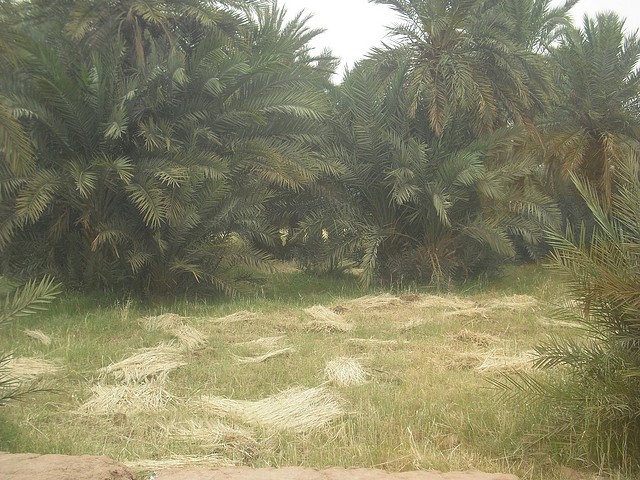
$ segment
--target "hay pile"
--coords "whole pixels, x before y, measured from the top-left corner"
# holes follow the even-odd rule
[[[25,329],[24,334],[31,339],[41,343],[46,346],[48,346],[52,343],[51,337],[40,330],[33,330]]]
[[[158,330],[165,331],[176,327],[184,323],[188,318],[173,313],[161,314],[163,315],[142,317],[139,322],[148,330]]]
[[[199,456],[188,455],[180,456],[175,456],[168,459],[161,460],[139,459],[141,460],[122,462],[125,466],[133,470],[150,471],[160,470],[172,468],[178,468],[194,466],[211,468],[224,467],[231,467],[236,466],[236,462],[222,455],[212,454],[213,455]]]
[[[99,372],[104,375],[111,375],[114,379],[123,381],[126,383],[133,383],[148,379],[165,379],[169,372],[187,364],[183,361],[181,352],[172,346],[166,345],[161,345],[153,348],[142,349],[137,353],[119,362],[111,364],[100,369]]]
[[[246,457],[250,457],[259,448],[259,443],[252,432],[239,426],[226,424],[218,420],[214,421],[207,421],[194,419],[177,427],[169,429],[171,436],[178,439],[192,443],[195,443],[217,453],[221,452],[234,453],[239,453]]]
[[[476,307],[476,303],[470,300],[462,299],[456,296],[442,295],[424,295],[420,297],[416,304],[422,308],[440,308],[458,310],[464,310]]]
[[[503,309],[515,311],[530,310],[534,310],[538,303],[537,299],[528,295],[513,295],[494,300],[488,303],[487,306],[492,309]]]
[[[234,357],[238,363],[244,364],[251,363],[261,363],[267,360],[278,356],[287,355],[296,351],[291,347],[287,347],[277,350],[270,351],[260,355],[250,356],[242,356],[234,355]]]
[[[347,302],[348,307],[359,310],[363,310],[378,309],[402,304],[402,301],[399,297],[388,294],[384,294],[380,295],[369,295],[357,298]]]
[[[111,414],[119,412],[129,414],[133,413],[156,412],[164,409],[172,398],[171,394],[164,389],[161,381],[148,381],[133,385],[94,385],[91,390],[92,394],[89,400],[79,407],[78,413],[98,415]]]
[[[308,329],[312,331],[325,332],[346,332],[351,331],[354,327],[353,323],[348,322],[344,320],[336,313],[332,310],[326,307],[319,305],[317,305],[312,307],[304,309],[304,312],[311,316],[314,320],[308,324]]]
[[[492,353],[486,356],[481,364],[475,368],[479,371],[484,372],[526,370],[533,368],[533,361],[535,356],[533,351],[526,351],[513,356],[510,356],[496,353]]]
[[[354,386],[361,385],[367,382],[369,377],[368,373],[357,359],[346,357],[340,357],[327,362],[324,371],[325,375],[330,382],[343,386]]]
[[[494,344],[501,342],[499,338],[487,333],[481,332],[477,332],[471,331],[467,329],[463,329],[455,333],[447,336],[453,340],[467,344],[471,344],[478,347],[487,347]]]
[[[345,413],[338,399],[326,387],[307,388],[295,387],[263,399],[254,401],[229,399],[224,397],[202,396],[201,405],[212,413],[223,416],[229,416],[243,422],[277,430],[288,430],[297,433],[304,433],[324,427]]]
[[[420,317],[418,318],[414,318],[401,323],[398,327],[402,331],[407,331],[412,329],[417,328],[431,322],[432,321],[426,318]]]
[[[192,350],[204,347],[207,343],[207,336],[186,322],[190,318],[171,313],[157,316],[143,317],[140,321],[147,330],[160,330],[175,337],[181,347],[187,350]]]
[[[256,320],[259,316],[257,314],[249,311],[239,311],[232,314],[214,319],[212,321],[217,324],[221,324],[223,325]]]
[[[443,314],[444,317],[452,317],[475,318],[481,318],[485,319],[488,318],[489,309],[485,307],[473,306],[475,307],[454,310],[452,311],[448,311]]]
[[[262,337],[254,340],[243,342],[237,343],[236,346],[245,347],[256,347],[261,348],[272,349],[276,348],[281,345],[282,341],[287,337],[282,335],[280,336],[266,337]]]
[[[53,362],[44,359],[24,357],[20,357],[18,358],[12,358],[7,362],[6,367],[7,376],[12,379],[22,382],[28,382],[33,380],[37,377],[45,375],[51,375],[57,373],[61,367]]]

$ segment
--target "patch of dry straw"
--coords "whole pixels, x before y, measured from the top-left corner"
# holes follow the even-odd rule
[[[360,362],[356,359],[348,357],[340,357],[329,361],[326,364],[324,372],[328,380],[333,383],[344,386],[352,386],[361,385],[367,382],[369,375]]]
[[[443,317],[453,317],[476,318],[481,318],[485,319],[488,318],[489,308],[474,306],[474,307],[444,312]]]
[[[224,416],[230,416],[244,422],[278,430],[290,430],[298,433],[302,433],[322,428],[345,413],[338,399],[325,387],[320,386],[312,388],[295,387],[263,399],[254,401],[242,400],[235,400],[223,397],[202,396],[201,401],[202,405],[213,413]]]
[[[159,381],[149,381],[133,385],[93,385],[92,390],[92,395],[89,400],[79,407],[78,412],[84,414],[92,414],[96,415],[111,414],[118,412],[128,413],[151,412],[163,410],[172,398],[171,394],[164,389]]]
[[[493,344],[500,342],[499,338],[490,334],[483,332],[477,332],[471,331],[467,329],[464,329],[450,335],[449,334],[449,338],[466,344],[470,344],[474,345],[478,347],[487,347]]]
[[[214,319],[212,321],[217,324],[230,324],[242,322],[252,321],[258,318],[258,314],[248,311],[239,311],[232,314]]]
[[[423,317],[421,318],[414,318],[401,323],[398,327],[401,331],[405,331],[422,326],[431,322],[432,320]]]
[[[357,298],[346,303],[351,308],[362,310],[377,309],[386,307],[399,305],[403,303],[399,297],[388,294],[384,294],[380,295],[370,295]]]
[[[236,425],[232,425],[224,423],[219,420],[213,421],[206,421],[193,419],[188,422],[174,428],[169,429],[171,436],[181,440],[200,445],[214,451],[239,453],[246,457],[252,456],[259,446],[259,442],[251,431]]]
[[[30,381],[40,376],[47,375],[51,375],[57,373],[61,367],[53,362],[44,359],[24,357],[19,357],[17,358],[13,358],[7,363],[6,368],[7,376],[18,381]]]
[[[462,310],[470,309],[476,307],[476,303],[470,300],[462,299],[456,296],[444,295],[421,295],[415,304],[423,308],[440,308]]]
[[[163,315],[142,317],[139,322],[148,330],[162,330],[164,331],[175,328],[183,323],[187,318],[173,313],[161,314]]]
[[[236,346],[247,347],[256,347],[268,349],[272,349],[278,347],[287,336],[281,335],[283,336],[264,337],[249,341],[237,343]]]
[[[487,307],[494,309],[503,309],[516,311],[527,310],[533,310],[538,304],[538,300],[534,297],[527,295],[512,295],[497,299],[487,303]]]
[[[167,331],[176,338],[180,346],[188,350],[193,350],[204,347],[207,343],[207,336],[196,328],[186,324],[183,324]]]
[[[140,352],[119,362],[111,364],[98,370],[101,374],[110,375],[114,378],[129,383],[151,378],[157,378],[161,379],[167,376],[169,372],[187,364],[183,360],[180,351],[171,346],[165,345],[161,345],[156,347],[141,350]]]
[[[296,351],[291,347],[287,347],[282,349],[271,351],[261,355],[251,356],[240,356],[234,355],[234,357],[238,363],[244,364],[251,363],[261,363],[267,360],[278,356],[287,355]]]
[[[384,346],[396,346],[402,343],[398,340],[385,340],[373,338],[351,338],[347,340],[348,343],[358,345]],[[403,341],[404,344],[409,343],[408,341]]]
[[[182,456],[175,456],[167,459],[159,460],[147,460],[143,459],[132,461],[123,462],[125,466],[131,469],[145,471],[153,471],[167,469],[193,466],[214,468],[219,467],[231,467],[236,466],[236,462],[222,455],[212,454],[213,455],[199,456],[188,455]]]
[[[337,332],[345,332],[350,331],[354,328],[353,324],[344,320],[332,310],[326,307],[319,305],[304,309],[303,311],[315,319],[308,324],[308,329],[312,331]]]
[[[39,342],[42,344],[47,346],[51,344],[52,340],[50,336],[46,334],[42,331],[37,329],[33,330],[25,329],[24,334],[29,338]]]
[[[526,351],[513,356],[499,354],[493,353],[485,357],[482,363],[476,367],[477,370],[483,372],[501,371],[508,370],[526,370],[533,367],[534,353],[533,351]]]

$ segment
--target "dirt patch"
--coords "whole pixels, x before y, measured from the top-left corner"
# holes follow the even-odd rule
[[[475,472],[453,472],[447,473],[420,471],[396,473],[389,473],[381,470],[333,468],[321,470],[301,467],[269,468],[256,469],[247,467],[227,467],[214,469],[200,468],[182,468],[166,470],[144,476],[138,475],[138,480],[152,478],[156,480],[519,480],[515,475]],[[136,476],[124,466],[104,456],[77,456],[0,453],[0,479],[13,480],[135,480]]]
[[[236,468],[223,468],[210,470],[197,468],[191,469],[174,470],[161,472],[156,476],[155,480],[287,480],[519,480],[514,475],[490,474],[478,472],[453,472],[449,473],[429,472],[422,471],[418,472],[389,473],[381,470],[332,468],[320,470],[298,467],[255,469],[243,467]]]
[[[12,454],[0,453],[0,479],[15,480],[135,480],[135,476],[124,466],[104,456],[78,456],[23,454]]]

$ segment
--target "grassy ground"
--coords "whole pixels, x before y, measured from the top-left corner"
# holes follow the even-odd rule
[[[547,334],[572,335],[575,331],[549,320],[552,305],[563,301],[560,286],[537,266],[511,268],[499,282],[463,285],[456,293],[434,298],[431,292],[404,292],[395,297],[381,296],[358,303],[351,300],[364,295],[353,278],[320,279],[287,270],[273,275],[253,296],[233,300],[225,299],[174,302],[151,306],[70,295],[52,305],[47,313],[19,320],[1,332],[0,350],[13,350],[16,357],[49,361],[58,371],[38,375],[42,385],[50,389],[8,406],[0,414],[0,451],[75,454],[103,454],[150,472],[162,462],[198,462],[220,464],[378,467],[396,471],[410,469],[512,471],[524,479],[567,479],[567,470],[552,462],[546,449],[530,440],[536,425],[543,421],[545,412],[499,402],[488,380],[511,370],[528,369],[526,353]],[[325,424],[314,409],[323,405],[298,403],[298,414],[318,424],[317,428],[279,429],[277,420],[245,415],[239,409],[257,404],[235,404],[235,413],[219,399],[259,400],[294,387],[322,387],[320,403],[331,400],[344,411]],[[183,366],[127,382],[100,369],[164,343]],[[348,385],[327,377],[326,363],[345,358],[362,367],[365,383]],[[303,310],[314,304],[333,308],[330,324]],[[185,325],[203,335],[202,344],[187,346],[177,338],[185,334]],[[130,405],[108,405],[123,384],[131,389]],[[185,317],[165,326],[142,318],[170,313]],[[254,317],[234,323],[215,320],[238,311],[252,311]],[[40,330],[51,339],[48,345],[25,334],[25,330]],[[291,348],[259,363],[259,356]],[[289,399],[279,398],[271,408],[283,407]],[[99,388],[112,396],[96,398]],[[162,359],[152,364],[162,370]],[[147,401],[141,412],[134,410]]]

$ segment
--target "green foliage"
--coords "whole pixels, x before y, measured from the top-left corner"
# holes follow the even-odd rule
[[[545,380],[529,375],[504,378],[500,385],[530,401],[537,400],[553,405],[549,420],[550,439],[561,447],[562,453],[572,459],[581,459],[600,466],[639,468],[637,452],[640,447],[640,322],[640,228],[640,172],[637,157],[628,157],[616,163],[617,190],[612,197],[610,210],[595,186],[573,177],[576,186],[597,222],[597,226],[589,239],[583,227],[582,235],[576,236],[569,229],[565,235],[552,235],[550,241],[554,249],[552,268],[564,278],[569,296],[576,302],[576,306],[558,317],[574,322],[583,328],[583,339],[552,337],[537,347],[536,365],[542,369],[553,369],[555,375]]]
[[[321,88],[328,80],[327,57],[309,57],[307,42],[319,32],[307,29],[301,17],[285,23],[283,11],[266,7],[246,13],[196,2],[132,2],[126,17],[121,5],[76,1],[69,10],[53,11],[67,19],[71,38],[48,32],[53,39],[46,44],[24,32],[23,42],[30,55],[25,68],[16,74],[25,81],[12,90],[12,108],[29,131],[36,152],[37,170],[25,176],[7,171],[6,187],[0,193],[0,246],[6,253],[10,269],[23,273],[52,272],[67,283],[84,288],[123,289],[163,293],[205,285],[231,293],[248,278],[247,272],[263,263],[267,256],[253,247],[257,240],[268,246],[276,234],[266,214],[267,203],[286,191],[298,191],[314,180],[324,169],[310,148],[318,141],[327,105]]]
[[[45,309],[48,304],[61,292],[61,285],[56,283],[51,277],[44,277],[40,282],[30,281],[23,286],[6,295],[0,314],[0,328],[4,326],[14,318],[29,315]],[[11,354],[0,353],[0,406],[5,405],[9,400],[17,399],[30,392],[35,391],[32,387],[21,385],[8,374],[7,367],[12,358]]]
[[[415,281],[437,284],[494,267],[498,259],[515,255],[513,237],[523,238],[528,246],[540,242],[545,226],[558,220],[553,200],[543,194],[536,180],[537,159],[524,148],[524,131],[514,127],[505,127],[476,139],[457,129],[438,135],[428,127],[424,116],[411,118],[412,95],[404,89],[411,68],[409,60],[400,61],[394,78],[381,80],[372,63],[364,63],[349,74],[337,94],[339,109],[333,146],[327,148],[326,155],[338,160],[346,170],[338,177],[332,197],[327,196],[314,212],[303,221],[301,234],[315,252],[328,268],[339,264],[339,260],[350,257],[359,257],[366,284],[378,281],[399,285]]]

